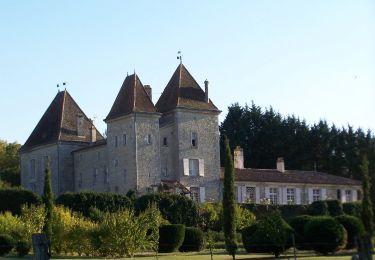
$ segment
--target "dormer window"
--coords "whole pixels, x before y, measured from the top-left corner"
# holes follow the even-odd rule
[[[198,134],[196,132],[192,132],[191,137],[191,146],[195,148],[198,147]]]
[[[127,142],[127,138],[126,134],[123,134],[123,146],[125,146]]]
[[[147,136],[147,143],[149,146],[152,142],[152,138],[150,134]]]
[[[84,119],[83,115],[79,114],[76,117],[77,123],[76,121],[77,125],[77,136],[84,136]]]

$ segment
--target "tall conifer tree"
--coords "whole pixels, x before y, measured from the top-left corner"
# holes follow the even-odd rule
[[[225,168],[224,179],[223,204],[223,228],[225,236],[225,244],[227,252],[231,255],[234,260],[235,258],[235,254],[237,249],[237,245],[235,239],[236,226],[235,225],[235,203],[234,180],[234,169],[233,160],[230,147],[228,138],[224,136],[225,148]]]
[[[43,201],[45,208],[46,216],[44,225],[43,230],[45,234],[46,234],[49,241],[51,240],[52,233],[51,220],[52,222],[53,207],[54,201],[52,189],[51,178],[50,163],[49,165],[49,161],[45,169],[44,188],[43,197]]]
[[[362,175],[362,188],[363,192],[362,207],[362,220],[365,227],[369,234],[372,235],[374,226],[373,225],[373,217],[374,219],[372,204],[370,197],[370,192],[371,186],[368,169],[369,171],[369,163],[367,157],[368,156],[364,156],[362,160],[362,165],[361,163],[360,168]]]

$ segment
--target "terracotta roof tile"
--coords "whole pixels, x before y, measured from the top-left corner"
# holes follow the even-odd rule
[[[163,92],[156,105],[157,110],[162,113],[170,111],[176,108],[186,108],[193,109],[206,110],[219,111],[217,107],[213,104],[210,99],[209,102],[205,102],[205,93],[188,71],[182,63],[177,68]]]
[[[68,92],[65,89],[57,94],[31,134],[21,149],[21,151],[35,146],[59,141],[78,142],[90,142],[90,128],[94,125],[91,121],[84,113]],[[78,137],[77,133],[77,115],[83,116],[83,135]],[[103,137],[97,130],[97,140],[103,139]]]
[[[139,78],[135,73],[131,75],[126,77],[119,92],[111,109],[105,120],[105,121],[136,112],[140,112],[157,113],[156,109],[149,96],[145,90]]]

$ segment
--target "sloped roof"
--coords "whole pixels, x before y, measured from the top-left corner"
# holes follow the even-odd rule
[[[33,131],[21,149],[21,151],[25,149],[40,145],[58,141],[79,142],[90,142],[91,138],[90,133],[90,128],[93,127],[93,123],[84,113],[68,92],[65,89],[64,91],[58,92]],[[83,135],[78,137],[77,129],[77,115],[83,116]],[[98,130],[97,133],[97,140],[103,139],[103,137]]]
[[[140,112],[157,113],[156,109],[149,96],[145,90],[139,78],[135,73],[126,77],[111,109],[105,120],[105,121],[136,112]]]
[[[156,104],[158,112],[164,113],[172,110],[176,108],[188,108],[193,109],[206,110],[219,111],[217,107],[213,104],[211,100],[208,102],[205,101],[205,93],[188,71],[185,66],[181,63],[177,68]]]
[[[361,185],[360,181],[351,179],[322,172],[311,171],[291,170],[285,170],[285,172],[281,172],[276,169],[258,169],[247,168],[243,169],[235,169],[235,181],[242,182],[240,181],[255,182],[266,182],[287,183],[310,184],[319,184],[342,185]],[[223,168],[222,171],[223,174]]]

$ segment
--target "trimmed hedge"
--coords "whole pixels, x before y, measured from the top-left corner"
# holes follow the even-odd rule
[[[277,257],[283,252],[292,246],[291,243],[291,238],[293,230],[281,217],[277,212],[274,212],[269,215],[258,221],[253,225],[244,229],[242,232],[242,238],[244,247],[248,253],[259,253],[272,252]]]
[[[93,208],[103,212],[116,212],[120,211],[124,209],[128,209],[133,208],[133,204],[127,196],[119,194],[111,193],[87,192],[79,192],[77,193],[69,192],[61,195],[56,199],[56,204],[69,208],[74,211],[82,213],[84,216],[89,217],[92,212]]]
[[[135,207],[137,212],[143,211],[151,204],[156,204],[162,215],[164,219],[168,220],[171,224],[183,224],[187,226],[195,226],[199,221],[198,206],[196,202],[185,196],[175,194],[163,193],[150,193],[142,196],[137,199],[135,203]]]
[[[304,230],[307,224],[313,217],[308,215],[302,215],[293,218],[289,221],[289,225],[294,229],[295,239],[296,248],[300,250],[307,250],[310,248],[309,247],[306,243]]]
[[[3,235],[0,235],[0,256],[3,256],[7,254],[12,250],[14,246],[14,242],[11,236],[5,234],[1,234]]]
[[[268,215],[270,212],[279,211],[283,219],[288,220],[292,218],[300,215],[304,215],[308,214],[306,205],[273,205],[251,204],[240,204],[240,206],[249,210],[254,213],[257,219]]]
[[[183,243],[179,249],[179,251],[184,252],[200,251],[204,249],[204,235],[203,231],[198,228],[192,227],[187,227],[185,230],[185,235]]]
[[[329,214],[327,202],[322,200],[320,201],[315,201],[309,205],[308,209],[309,215],[318,216],[322,216],[327,215]]]
[[[361,218],[361,215],[362,207],[360,202],[350,202],[346,203],[343,203],[343,208],[344,214],[354,216],[360,218]]]
[[[327,254],[338,250],[345,246],[346,242],[346,232],[343,226],[337,221],[333,218],[328,216],[319,216],[311,219],[307,224],[304,230],[306,241],[309,245],[311,249],[323,254]]]
[[[328,207],[329,215],[332,216],[339,216],[345,213],[343,211],[343,206],[341,202],[342,201],[336,200],[326,200],[327,205]]]
[[[184,240],[185,234],[185,226],[181,224],[173,224],[169,225],[164,225],[160,227],[159,228],[159,252],[166,253],[173,252],[180,248]]]
[[[21,213],[21,209],[22,205],[26,204],[30,205],[34,204],[35,205],[40,205],[42,201],[40,197],[36,194],[28,190],[27,190],[20,188],[4,188],[0,189],[0,212],[10,211],[13,214],[19,215]]]
[[[355,239],[356,237],[365,233],[365,229],[360,219],[356,217],[347,215],[340,215],[342,216],[337,216],[335,219],[342,225],[343,225],[347,233],[347,240],[346,249],[351,249],[355,248]]]

